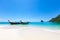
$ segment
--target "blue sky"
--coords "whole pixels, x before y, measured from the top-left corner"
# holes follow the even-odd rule
[[[38,21],[42,20],[47,21],[54,17],[55,17],[60,14],[60,0],[0,0],[0,21],[7,21],[8,19],[12,21],[17,21],[21,20],[26,21]]]

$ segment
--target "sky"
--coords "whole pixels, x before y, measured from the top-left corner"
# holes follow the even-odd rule
[[[60,14],[60,0],[0,0],[0,21],[6,21],[10,20],[11,21],[21,21],[19,20],[26,21],[40,21],[41,20],[48,21],[52,18],[55,17]]]

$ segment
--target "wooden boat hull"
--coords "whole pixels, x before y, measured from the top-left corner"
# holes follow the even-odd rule
[[[20,22],[22,23],[18,22],[8,22],[11,24],[28,24],[30,22]]]
[[[29,24],[29,22],[21,22],[23,21],[19,22],[10,22],[9,20],[7,21],[11,24]]]

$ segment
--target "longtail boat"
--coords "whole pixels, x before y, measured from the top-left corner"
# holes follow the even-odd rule
[[[11,24],[29,24],[29,22],[21,22],[23,21],[19,22],[10,22],[9,20],[7,21]]]

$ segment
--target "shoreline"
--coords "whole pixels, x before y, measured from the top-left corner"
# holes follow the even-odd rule
[[[33,26],[35,27],[31,26],[21,26],[21,27],[13,25],[12,27],[11,24],[8,28],[8,25],[3,25],[5,26],[0,26],[0,29],[22,29],[20,30],[27,29],[31,29],[32,30],[33,29],[45,31],[49,32],[60,33],[60,30],[58,29],[51,29],[47,28],[37,27]]]
[[[45,28],[33,27],[32,26],[28,27],[9,27],[11,26],[7,27],[8,26],[4,27],[0,27],[0,40],[60,40],[60,29],[59,31],[55,30],[53,31]]]

